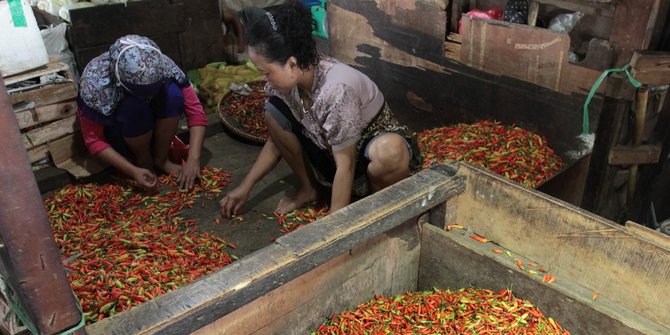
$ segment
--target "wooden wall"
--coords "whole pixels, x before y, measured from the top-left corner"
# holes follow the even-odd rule
[[[670,327],[670,299],[670,286],[666,284],[670,275],[670,238],[659,235],[659,239],[652,240],[632,234],[627,228],[535,191],[527,189],[500,178],[490,178],[491,173],[465,165],[460,170],[469,177],[465,193],[446,204],[430,221],[444,228],[449,224],[457,223],[468,228],[516,254],[521,255],[542,266],[556,276],[558,281],[577,283],[591,292],[597,292],[609,301],[640,315],[666,328]],[[591,293],[581,293],[583,299],[591,299]]]
[[[609,150],[626,138],[625,119],[634,91],[625,79],[610,76],[588,106],[590,130],[597,138],[592,148],[578,136],[582,133],[583,107],[588,93],[604,69],[627,64],[634,50],[645,49],[652,44],[653,32],[658,30],[657,17],[667,17],[659,14],[662,0],[627,0],[590,2],[567,0],[535,0],[539,14],[558,13],[557,8],[567,11],[585,11],[587,18],[571,37],[581,39],[576,47],[582,52],[588,48],[585,58],[577,62],[567,62],[567,53],[560,59],[552,59],[554,54],[542,53],[542,29],[497,22],[481,27],[477,25],[476,42],[469,50],[481,50],[469,65],[461,53],[469,37],[453,35],[460,15],[455,12],[473,4],[478,7],[494,6],[502,1],[442,1],[424,0],[408,1],[332,0],[327,4],[331,55],[367,74],[379,85],[391,107],[401,120],[417,131],[459,122],[471,122],[483,119],[494,119],[507,124],[515,124],[546,136],[550,144],[567,163],[569,168],[540,188],[545,192],[613,219],[621,215],[626,204],[617,202],[619,195],[612,191],[617,173],[608,163]],[[520,57],[512,49],[521,42],[510,43],[520,36],[520,30],[526,33],[539,50],[531,60]],[[547,71],[546,66],[553,66],[555,71]],[[547,60],[546,64],[532,59]],[[492,38],[497,44],[488,45]],[[605,205],[615,202],[615,206]]]
[[[156,42],[164,53],[170,57],[185,71],[201,67],[208,63],[224,59],[224,41],[218,2],[211,0],[146,0],[122,4],[107,5],[71,10],[72,23],[69,32],[69,38],[80,73],[91,59],[106,51],[113,42],[120,37],[129,34],[137,34],[150,37]]]

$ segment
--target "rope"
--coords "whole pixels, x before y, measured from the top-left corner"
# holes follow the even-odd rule
[[[8,320],[14,313],[31,334],[39,334],[36,326],[32,323],[27,314],[20,305],[16,299],[15,301],[14,296],[9,294],[8,286],[3,278],[0,275],[0,289],[8,302],[8,310],[4,320]],[[75,296],[75,301],[77,301],[77,306],[82,317],[79,323],[71,328],[60,333],[57,335],[67,335],[75,332],[85,326],[85,318],[81,306]]]
[[[604,80],[610,73],[614,73],[625,72],[628,79],[632,86],[638,88],[643,85],[633,77],[629,71],[630,63],[621,68],[614,68],[606,70],[601,75],[595,83],[591,89],[584,104],[583,109],[583,125],[582,134],[587,135],[590,129],[589,122],[589,117],[588,106],[592,98],[595,94],[597,90]]]
[[[27,315],[27,314],[20,305],[17,300],[15,300],[13,295],[10,294],[8,286],[3,277],[0,282],[2,293],[6,298],[8,303],[8,310],[5,316],[5,320],[9,320],[12,316],[12,314],[16,315],[23,325],[29,330],[31,334],[39,334],[35,325],[31,321]]]

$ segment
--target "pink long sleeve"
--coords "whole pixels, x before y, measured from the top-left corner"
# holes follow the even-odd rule
[[[104,126],[98,124],[88,120],[82,114],[81,110],[78,110],[78,114],[80,123],[80,126],[85,145],[90,153],[93,155],[96,155],[110,146],[110,144],[106,142],[104,135]]]
[[[207,126],[208,122],[202,106],[196,94],[191,85],[188,86],[181,89],[184,97],[184,112],[187,118],[187,124],[189,127],[198,126]]]

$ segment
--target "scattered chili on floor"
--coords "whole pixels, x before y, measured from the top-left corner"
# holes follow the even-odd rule
[[[190,192],[176,190],[172,187],[162,187],[170,191],[151,195],[136,191],[129,183],[68,185],[50,194],[44,201],[55,239],[61,251],[62,258],[72,260],[65,264],[72,289],[78,298],[88,324],[131,308],[164,293],[178,288],[231,263],[236,257],[228,252],[232,245],[218,236],[196,232],[195,220],[188,220],[182,216],[182,209],[191,207],[199,201],[215,198],[229,182],[231,176],[219,168],[206,168],[202,171],[201,182]],[[164,176],[159,179],[162,185],[177,185],[174,177]]]
[[[327,215],[328,213],[328,206],[324,204],[314,203],[305,208],[298,209],[287,213],[281,214],[274,211],[274,215],[277,219],[280,226],[280,231],[285,234],[289,233],[307,224],[315,221]]]
[[[434,164],[441,163],[446,160],[465,161],[477,166],[486,168],[493,172],[531,188],[535,187],[561,170],[564,164],[560,157],[549,147],[546,139],[542,136],[516,126],[506,126],[494,121],[485,120],[471,124],[460,123],[455,125],[425,130],[419,134],[419,146],[424,158],[423,168],[428,168]]]

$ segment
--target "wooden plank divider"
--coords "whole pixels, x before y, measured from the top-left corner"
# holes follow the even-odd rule
[[[422,171],[383,190],[375,193],[277,240],[272,244],[204,278],[179,289],[165,294],[112,318],[102,320],[87,327],[87,332],[92,335],[101,334],[182,334],[191,333],[200,328],[211,323],[268,292],[349,250],[355,246],[368,241],[418,216],[440,203],[463,192],[465,187],[465,178],[452,167],[442,166]]]

